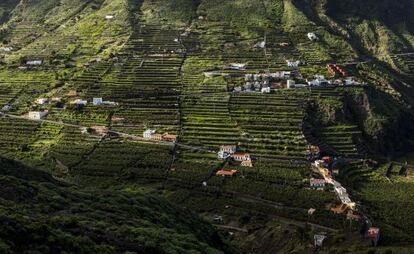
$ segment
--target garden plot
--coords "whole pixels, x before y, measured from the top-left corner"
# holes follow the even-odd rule
[[[241,146],[254,156],[273,158],[299,159],[305,158],[306,150],[306,143],[302,134],[301,126],[304,116],[303,101],[297,97],[294,93],[288,94],[265,95],[255,94],[241,94],[233,95],[230,102],[231,114],[233,118],[237,122],[241,129],[243,138]]]
[[[74,174],[87,177],[123,177],[130,180],[137,179],[161,179],[165,178],[167,170],[171,163],[172,158],[170,146],[149,144],[136,142],[120,139],[113,139],[111,140],[104,140],[85,156],[81,162],[74,169]]]
[[[154,25],[142,25],[131,38],[123,50],[123,54],[128,58],[120,68],[114,68],[113,72],[108,74],[110,79],[102,81],[99,90],[91,91],[91,95],[106,94],[111,94],[111,99],[119,103],[119,107],[114,114],[114,118],[123,119],[122,123],[117,123],[113,126],[115,130],[136,134],[141,133],[144,129],[149,128],[155,129],[166,132],[178,133],[179,123],[179,97],[181,86],[179,74],[183,60],[181,55],[182,51],[182,47],[177,39],[179,35],[179,31],[169,30],[164,30]]]
[[[340,155],[353,158],[357,158],[364,154],[364,151],[361,151],[362,147],[358,145],[360,138],[362,134],[358,127],[353,125],[339,125],[335,126],[326,127],[322,128],[319,135],[322,141],[332,147],[337,154]]]
[[[98,136],[82,134],[79,128],[65,126],[61,131],[61,136],[58,143],[53,146],[48,156],[56,160],[60,164],[70,168],[82,161],[84,155],[92,151],[94,147],[99,141],[101,137]]]

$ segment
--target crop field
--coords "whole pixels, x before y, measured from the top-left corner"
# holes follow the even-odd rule
[[[56,177],[75,184],[136,191],[138,185],[147,187],[170,200],[210,217],[214,214],[232,215],[251,212],[308,226],[309,221],[317,228],[333,232],[346,229],[345,214],[335,215],[326,208],[339,200],[331,187],[319,190],[310,187],[310,178],[320,178],[309,162],[309,144],[316,145],[325,153],[349,159],[350,163],[340,173],[341,180],[351,187],[353,181],[368,181],[366,187],[355,190],[355,197],[364,201],[373,220],[383,220],[386,234],[397,231],[399,239],[411,237],[396,223],[386,220],[387,211],[379,206],[390,207],[391,194],[386,193],[380,198],[372,193],[389,191],[398,196],[412,189],[399,175],[387,183],[387,178],[364,165],[361,160],[369,152],[363,144],[363,132],[357,124],[329,118],[320,128],[308,124],[320,115],[335,118],[338,112],[343,112],[345,93],[352,86],[285,89],[286,78],[274,78],[271,93],[252,91],[235,92],[235,88],[244,86],[246,74],[267,74],[282,71],[292,72],[292,79],[305,83],[317,74],[327,75],[326,63],[334,61],[352,61],[356,54],[349,45],[305,17],[290,1],[241,1],[240,6],[234,6],[234,0],[222,4],[234,11],[219,15],[217,8],[223,8],[219,1],[201,2],[197,9],[188,1],[178,1],[188,12],[181,12],[172,4],[163,5],[158,1],[98,1],[86,2],[59,20],[50,20],[43,25],[31,26],[26,22],[16,22],[7,37],[17,50],[3,55],[11,67],[0,67],[0,107],[8,107],[0,117],[0,155],[49,171]],[[237,145],[238,152],[247,153],[252,157],[252,167],[245,167],[233,159],[219,160],[218,154],[221,145]],[[143,139],[145,130],[156,130],[158,134],[177,135],[177,142]],[[42,119],[28,119],[28,112],[48,111]],[[221,169],[236,170],[236,175],[229,177],[216,175]],[[310,115],[309,110],[315,102],[326,107]],[[24,60],[45,60],[40,66],[27,66]],[[312,42],[305,35],[314,31],[321,39]],[[300,61],[300,67],[287,67],[287,61]],[[57,99],[40,105],[38,98]],[[128,8],[141,8],[133,15],[128,15]],[[310,208],[316,209],[314,216],[308,213]],[[248,17],[239,16],[248,9]],[[395,208],[389,215],[396,217]],[[92,101],[103,98],[101,104]],[[255,20],[252,25],[245,20]]]

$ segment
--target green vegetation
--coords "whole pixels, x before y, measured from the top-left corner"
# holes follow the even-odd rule
[[[377,16],[386,8],[381,4],[367,15],[338,1],[278,0],[249,1],[131,0],[46,1],[38,0],[0,3],[1,40],[0,45],[0,155],[3,159],[0,166],[0,218],[9,223],[0,223],[0,253],[54,253],[61,252],[94,253],[304,253],[309,250],[323,253],[386,253],[408,249],[414,244],[411,223],[403,223],[410,218],[413,168],[407,154],[413,147],[413,101],[410,72],[414,69],[411,55],[395,55],[412,50],[412,33],[397,20],[391,24]],[[347,187],[353,200],[362,202],[359,207],[381,230],[381,247],[374,250],[360,233],[363,222],[350,222],[344,214],[335,214],[328,209],[340,201],[331,186],[319,191],[310,186],[310,179],[321,177],[310,164],[309,145],[318,145],[323,155],[342,157],[346,163],[339,168],[338,180]],[[319,75],[342,82],[346,79],[329,73],[326,64],[335,62],[345,69],[357,83],[350,85],[331,84],[326,86],[285,89],[288,78],[277,77],[277,73],[290,74],[297,84],[304,84]],[[221,145],[237,145],[238,151],[251,155],[252,168],[233,159],[219,160],[217,154]],[[143,131],[157,130],[155,138],[162,139],[161,134],[177,135],[177,142],[142,139]],[[310,250],[315,233],[328,236],[322,249]],[[271,94],[260,90],[257,84],[273,73]],[[386,156],[408,160],[407,165],[384,164]],[[29,119],[28,112],[48,111],[42,120]],[[223,177],[216,174],[221,169],[238,170],[234,177]],[[256,80],[248,87],[246,74],[256,74]],[[378,160],[378,167],[367,167],[368,158]],[[287,60],[301,62],[299,67],[287,67]],[[309,40],[308,32],[314,32],[319,39]],[[225,242],[210,223],[224,234]],[[390,9],[403,15],[403,8]],[[227,239],[237,250],[227,247]],[[29,64],[35,60],[42,60],[40,64]],[[205,218],[205,223],[192,211]],[[409,7],[405,0],[400,6]]]
[[[88,253],[118,253],[122,252],[149,253],[218,253],[229,252],[214,229],[206,223],[202,221],[194,214],[170,204],[163,200],[137,193],[131,194],[118,191],[107,191],[85,190],[54,180],[50,175],[26,167],[7,160],[1,159],[0,175],[1,189],[0,203],[1,231],[0,235],[1,241],[0,248],[2,253],[32,253],[36,252],[47,253],[65,252]]]

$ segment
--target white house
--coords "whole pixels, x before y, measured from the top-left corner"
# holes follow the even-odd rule
[[[230,69],[235,70],[245,70],[245,68],[246,64],[235,63],[231,63],[229,67]]]
[[[347,78],[345,81],[345,85],[348,86],[354,85],[355,84],[355,80],[354,82],[352,78]]]
[[[291,72],[289,71],[284,71],[282,72],[281,73],[281,77],[285,78],[286,79],[290,78],[291,76]]]
[[[87,100],[77,99],[71,102],[71,104],[73,104],[85,106],[87,105]]]
[[[48,99],[46,98],[38,98],[36,101],[37,104],[42,105],[46,104],[48,101]]]
[[[293,80],[287,80],[287,87],[288,89],[292,89],[295,88],[295,81]]]
[[[26,61],[26,64],[29,65],[42,65],[43,61],[41,60],[29,60],[31,61]]]
[[[221,149],[218,153],[218,159],[221,160],[225,160],[231,156],[231,155],[222,150]]]
[[[254,48],[262,48],[262,49],[266,47],[266,42],[265,41],[261,41],[257,43],[254,45]]]
[[[14,49],[11,47],[0,47],[0,51],[3,52],[10,52]]]
[[[155,135],[157,131],[155,130],[149,130],[151,129],[144,131],[143,133],[143,137],[146,139],[152,139],[153,135]]]
[[[317,35],[313,32],[309,32],[307,35],[309,39],[309,40],[314,41],[318,40],[318,39]]]
[[[324,235],[320,235],[316,234],[315,236],[314,234],[314,246],[317,247],[321,247],[323,246],[323,242],[327,237]]]
[[[235,145],[223,145],[221,146],[220,147],[220,151],[222,151],[229,154],[234,154],[237,150],[237,146]]]
[[[313,80],[308,81],[308,85],[312,87],[312,86],[316,86],[317,87],[322,85],[328,83],[328,82],[323,75],[315,75],[315,79]]]
[[[301,61],[293,61],[287,60],[286,63],[287,61],[287,66],[291,68],[297,68],[299,66],[300,62]]]
[[[295,84],[295,88],[306,88],[307,86],[307,84]]]
[[[3,106],[1,110],[2,111],[9,111],[11,109],[11,105],[7,104],[8,105]]]
[[[93,98],[93,105],[96,106],[103,104],[103,99],[101,98]]]
[[[233,91],[236,92],[241,92],[242,90],[243,89],[239,86],[235,87]]]
[[[110,20],[114,19],[114,15],[111,15],[109,14],[105,16],[105,19]]]
[[[222,74],[218,71],[207,71],[203,73],[205,77],[211,78],[212,77],[219,76]]]
[[[41,112],[39,111],[33,111],[28,113],[28,118],[36,120],[39,120],[46,116],[49,113],[46,111]]]
[[[270,93],[271,92],[271,88],[269,87],[265,87],[261,89],[261,92],[264,93]]]

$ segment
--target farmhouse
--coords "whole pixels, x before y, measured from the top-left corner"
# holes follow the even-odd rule
[[[81,127],[80,130],[81,130],[81,134],[88,134],[88,128],[86,127]]]
[[[314,246],[318,248],[322,247],[323,246],[323,242],[327,237],[325,235],[321,235],[318,234],[314,235]]]
[[[43,61],[41,60],[28,60],[27,62],[26,60],[26,65],[42,65]]]
[[[327,85],[329,85],[329,83],[325,78],[324,76],[320,75],[315,75],[315,79],[313,80],[308,81],[308,85],[312,87],[317,87]]]
[[[320,190],[325,188],[326,180],[324,179],[319,179],[311,178],[310,181],[310,187],[316,189]]]
[[[8,105],[3,106],[1,110],[4,111],[9,111],[11,109],[11,105],[7,104]]]
[[[287,87],[288,89],[292,89],[295,88],[295,81],[293,80],[287,80]]]
[[[147,130],[143,132],[143,137],[146,139],[152,139],[153,135],[155,135],[157,131],[155,130]]]
[[[36,104],[40,105],[44,105],[44,104],[48,103],[48,99],[46,98],[39,98],[36,100]]]
[[[101,98],[93,98],[93,105],[95,106],[103,104],[103,99]]]
[[[236,170],[223,169],[218,171],[217,170],[216,176],[228,177],[232,177],[234,176],[239,172]]]
[[[176,142],[177,140],[177,135],[171,134],[164,134],[162,137],[163,140],[170,142]]]
[[[246,64],[235,63],[231,63],[229,67],[229,69],[236,70],[245,70],[245,68]]]
[[[254,48],[262,48],[262,49],[266,47],[266,42],[265,41],[261,41],[257,43],[254,45]]]
[[[44,112],[37,111],[33,111],[28,113],[28,117],[29,119],[40,120],[48,114],[48,111],[42,111]]]
[[[262,93],[271,93],[271,88],[269,87],[263,87],[261,90]]]
[[[370,239],[371,239],[371,242],[372,240],[374,246],[377,246],[379,240],[380,234],[380,229],[375,227],[371,227],[367,230],[366,235],[366,237]]]
[[[209,78],[219,76],[221,76],[221,73],[218,71],[205,71],[207,72],[203,72],[204,76]]]
[[[237,150],[237,146],[235,145],[223,145],[221,146],[220,147],[220,151],[222,151],[228,154],[234,154]]]
[[[317,35],[313,32],[309,32],[307,35],[308,39],[312,41],[314,41],[318,40],[318,39]]]
[[[291,68],[297,68],[299,66],[300,62],[301,61],[295,61],[287,60],[286,63],[287,61],[287,66]]]
[[[238,152],[239,153],[234,153],[232,156],[233,159],[237,161],[244,161],[251,160],[250,154],[246,153]]]
[[[77,99],[73,101],[72,100],[70,104],[74,104],[80,106],[78,105],[85,106],[86,106],[88,102],[86,101],[88,100]]]
[[[253,167],[253,164],[251,159],[247,160],[245,160],[241,162],[241,166],[244,167]]]
[[[10,52],[14,49],[12,47],[0,47],[0,52]]]

